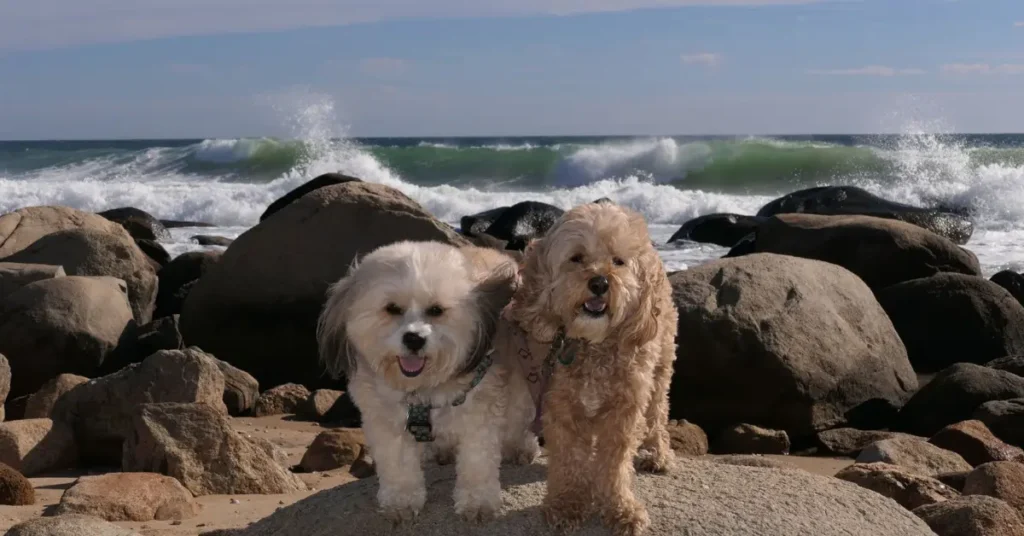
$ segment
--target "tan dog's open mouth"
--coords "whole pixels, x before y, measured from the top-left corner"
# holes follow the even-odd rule
[[[425,368],[426,356],[410,355],[398,357],[400,370],[405,376],[410,378],[418,376]]]
[[[601,317],[607,312],[607,300],[601,297],[593,297],[585,302],[582,307],[583,311],[594,317]]]

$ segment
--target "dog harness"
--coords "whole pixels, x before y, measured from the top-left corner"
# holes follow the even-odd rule
[[[575,360],[581,344],[580,340],[566,337],[564,328],[559,328],[552,343],[544,343],[534,340],[512,319],[505,317],[500,323],[494,349],[502,355],[516,356],[528,385],[536,410],[532,430],[539,434],[543,395],[556,365],[570,366]]]
[[[429,403],[425,404],[409,404],[407,420],[407,429],[417,442],[433,442],[434,438],[430,415],[432,409],[439,409],[444,406],[436,406]],[[481,383],[493,361],[493,349],[481,361],[474,370],[475,374],[466,389],[462,392],[450,403],[450,407],[458,407],[465,403],[468,395],[471,390]]]

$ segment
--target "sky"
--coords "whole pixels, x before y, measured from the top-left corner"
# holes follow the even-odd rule
[[[311,116],[330,115],[331,129],[355,136],[443,136],[880,133],[931,130],[966,132],[1024,132],[1024,2],[1013,0],[391,0],[0,0],[0,139],[191,138],[310,135]]]

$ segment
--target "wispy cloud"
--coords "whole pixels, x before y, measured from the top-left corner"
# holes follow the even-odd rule
[[[1024,64],[1000,64],[996,65],[985,63],[976,63],[972,64],[947,64],[942,66],[942,72],[946,74],[955,75],[1015,75],[1024,74]]]
[[[1015,22],[1014,25],[1016,27],[1024,27],[1024,21],[1017,21],[1019,22]]]
[[[707,52],[699,52],[701,53],[682,54],[681,59],[682,63],[686,65],[701,65],[709,67],[716,67],[720,65],[723,59],[722,54]]]
[[[405,73],[408,69],[410,65],[408,61],[400,58],[380,57],[361,59],[360,68],[363,73],[375,76],[387,77],[390,76],[397,76]]]
[[[336,26],[395,19],[497,17],[532,15],[567,15],[596,12],[614,12],[641,9],[692,6],[755,6],[815,4],[826,0],[521,0],[512,2],[504,0],[430,0],[378,0],[368,1],[294,0],[288,1],[216,0],[34,0],[4,2],[3,14],[0,18],[0,49],[28,49],[94,43],[131,41],[167,37],[284,30],[308,27]]]
[[[869,65],[865,67],[837,69],[817,69],[807,70],[808,74],[818,75],[841,76],[869,76],[884,77],[924,75],[928,71],[917,68],[897,68],[889,66],[877,65]]]
[[[167,65],[167,70],[176,75],[185,75],[206,74],[211,72],[210,66],[204,64],[184,63],[175,63]]]

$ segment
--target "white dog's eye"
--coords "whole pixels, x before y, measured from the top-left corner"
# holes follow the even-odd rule
[[[576,263],[582,263],[583,261],[583,255],[581,254],[574,254],[570,259],[571,262]]]
[[[613,263],[618,266],[621,266],[625,265],[625,261],[622,259],[618,257],[614,257],[613,259]]]
[[[444,314],[445,311],[444,308],[439,305],[434,305],[426,309],[425,313],[429,316],[434,317],[438,317]]]
[[[397,305],[393,303],[388,303],[386,307],[385,306],[385,310],[388,314],[396,316],[404,314],[402,308]]]

